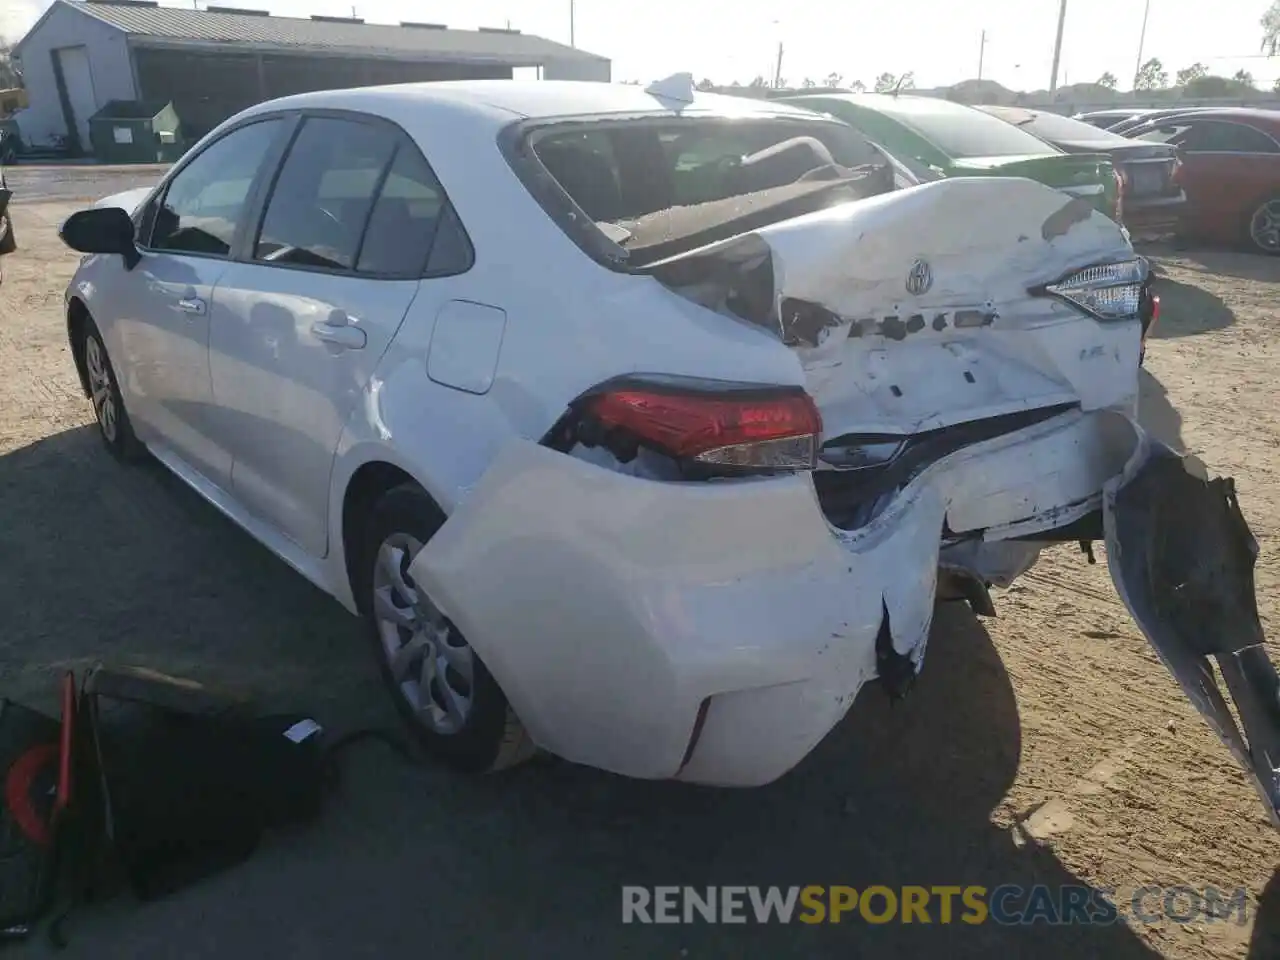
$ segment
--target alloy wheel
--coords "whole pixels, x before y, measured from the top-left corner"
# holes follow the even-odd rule
[[[1258,248],[1269,253],[1280,253],[1280,197],[1265,202],[1255,211],[1251,219],[1249,230],[1251,239]]]
[[[93,406],[101,430],[108,443],[115,443],[118,436],[118,413],[114,387],[103,349],[98,338],[92,334],[85,338],[85,360]]]
[[[397,533],[386,537],[377,550],[373,578],[373,612],[382,648],[391,676],[418,719],[428,730],[445,735],[457,734],[471,715],[475,662],[474,653],[451,622],[434,605],[409,574],[409,565],[424,545],[409,534]]]

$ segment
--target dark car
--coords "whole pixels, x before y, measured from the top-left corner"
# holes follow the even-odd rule
[[[1119,123],[1138,117],[1156,112],[1154,109],[1136,108],[1113,108],[1076,114],[1073,118],[1095,127],[1103,129],[1109,129]]]
[[[1144,124],[1171,116],[1179,116],[1208,111],[1212,112],[1215,108],[1203,107],[1183,107],[1146,110],[1141,114],[1119,122],[1107,128],[1110,132],[1125,136],[1128,136],[1129,131]]]
[[[1280,112],[1247,108],[1222,108],[1162,117],[1134,128],[1126,136],[1139,142],[1176,146],[1183,161],[1179,179],[1187,195],[1184,229],[1187,234],[1201,240],[1229,245],[1244,243],[1257,252],[1280,256]]]
[[[980,110],[1023,129],[1068,153],[1097,155],[1103,154],[1109,157],[1121,180],[1120,216],[1122,221],[1134,238],[1148,238],[1179,233],[1187,199],[1181,184],[1181,165],[1175,145],[1137,141],[1092,126],[1084,122],[1047,111],[1005,106],[978,106]]]

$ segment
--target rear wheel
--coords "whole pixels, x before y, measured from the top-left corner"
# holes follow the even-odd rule
[[[417,554],[443,524],[445,517],[433,501],[416,485],[406,484],[391,490],[377,503],[367,524],[360,573],[359,596],[382,673],[399,712],[427,751],[456,770],[473,773],[497,770],[517,764],[533,755],[533,746],[498,685],[456,626],[436,607],[424,588],[415,583],[408,569]]]
[[[1248,238],[1253,249],[1258,252],[1274,256],[1280,254],[1280,195],[1262,202],[1251,214],[1247,228]]]

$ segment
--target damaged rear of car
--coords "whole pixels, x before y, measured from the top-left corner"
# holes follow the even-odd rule
[[[610,373],[574,395],[542,438],[509,439],[409,570],[479,654],[536,743],[568,759],[635,776],[745,786],[770,782],[797,764],[842,717],[865,682],[876,679],[901,696],[921,669],[936,596],[953,590],[990,613],[989,586],[1006,585],[1028,569],[1048,542],[1105,540],[1120,595],[1184,688],[1249,768],[1275,816],[1276,675],[1262,650],[1251,578],[1254,547],[1228,487],[1198,479],[1145,434],[1137,420],[1137,374],[1144,325],[1154,309],[1147,267],[1116,224],[1083,201],[1026,179],[955,178],[897,190],[891,162],[850,129],[812,118],[675,116],[558,117],[510,124],[499,142],[518,179],[584,255],[618,276],[599,340],[636,345]],[[1182,555],[1186,534],[1171,531],[1180,505],[1198,510],[1219,561],[1190,565]],[[1208,688],[1207,656],[1217,655],[1246,727],[1242,736]],[[1219,611],[1233,627],[1221,641],[1189,629],[1188,603]],[[696,374],[698,353],[707,353],[708,376]]]

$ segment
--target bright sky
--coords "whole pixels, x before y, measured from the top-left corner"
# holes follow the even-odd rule
[[[818,80],[833,72],[870,84],[879,73],[914,71],[918,87],[935,87],[977,76],[981,31],[987,35],[983,75],[1016,90],[1048,87],[1058,6],[1057,0],[894,0],[855,5],[823,0],[645,0],[637,4],[608,0],[573,0],[576,45],[613,59],[614,80],[648,80],[685,70],[720,83],[771,75],[779,41],[784,45],[782,78],[797,85],[805,76]],[[1151,0],[1143,58],[1159,57],[1170,74],[1199,60],[1223,76],[1245,68],[1267,89],[1280,73],[1280,59],[1259,58],[1260,18],[1270,0]],[[278,15],[350,15],[352,7],[369,22],[425,21],[465,28],[505,25],[568,43],[571,0],[279,0],[222,0],[225,4],[267,9]],[[1060,83],[1092,81],[1108,70],[1119,78],[1121,89],[1132,84],[1145,0],[1068,0]],[[47,4],[47,0],[0,0],[0,35],[19,37]],[[192,0],[162,0],[163,5],[188,6]]]

